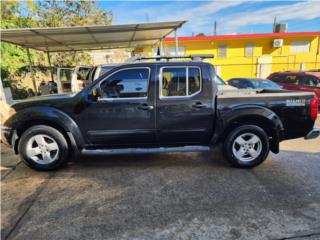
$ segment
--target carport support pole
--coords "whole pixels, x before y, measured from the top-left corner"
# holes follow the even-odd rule
[[[161,39],[160,42],[160,55],[163,56],[164,54],[163,43],[163,39]]]
[[[178,48],[179,50],[178,43],[177,30],[175,30],[175,52],[177,57],[178,55]]]
[[[29,70],[31,74],[31,78],[33,83],[33,87],[35,91],[35,93],[37,93],[37,89],[36,82],[35,80],[32,66],[31,57],[30,53],[29,48],[26,48],[28,58],[29,66]]]
[[[48,51],[46,52],[47,54],[47,56],[50,69],[50,73],[52,82],[54,82],[54,78],[52,66],[51,67],[50,55]]]

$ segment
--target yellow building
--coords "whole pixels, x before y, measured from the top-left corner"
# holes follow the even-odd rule
[[[290,32],[286,33],[273,33],[251,34],[242,34],[211,36],[178,37],[178,55],[201,54],[214,54],[214,59],[209,61],[215,66],[217,72],[223,79],[227,80],[233,77],[267,77],[270,73],[280,71],[301,70],[320,69],[320,32]],[[166,38],[163,42],[163,46],[162,50],[164,54],[174,55],[176,48],[175,38]],[[158,48],[145,48],[136,50],[140,53],[147,53],[149,56],[156,55]]]

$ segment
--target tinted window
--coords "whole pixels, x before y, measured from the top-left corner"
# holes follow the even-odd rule
[[[317,84],[319,84],[317,79],[315,77],[311,76],[302,76],[304,77],[300,77],[299,81],[299,85],[304,86],[315,87],[319,86],[318,87],[320,86]]]
[[[200,74],[200,70],[197,68],[188,68],[189,88],[189,95],[191,95],[199,91],[200,91],[201,85]]]
[[[271,80],[274,82],[282,83],[285,78],[285,76],[277,75],[272,77],[271,76]]]
[[[100,87],[102,92],[101,95],[105,98],[127,98],[146,97],[147,95],[148,87],[149,69],[129,69],[127,70],[123,70],[116,73],[101,83]]]
[[[290,75],[286,76],[283,82],[289,84],[297,85],[298,81],[298,77],[294,75]]]
[[[163,68],[162,73],[162,96],[168,97],[173,96],[186,96],[186,68]]]
[[[195,94],[201,90],[201,74],[199,68],[192,67],[188,68],[184,67],[175,67],[171,68],[162,68],[161,96],[166,97],[183,96],[187,96]],[[189,90],[187,93],[187,86]],[[187,80],[187,74],[188,76],[188,83]]]
[[[271,80],[275,82],[289,84],[297,85],[298,83],[298,77],[295,75],[277,75],[271,78]]]

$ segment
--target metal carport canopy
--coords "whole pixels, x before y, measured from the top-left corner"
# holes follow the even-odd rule
[[[1,41],[15,44],[26,48],[30,48],[42,51],[49,52],[79,51],[86,50],[108,49],[117,48],[131,48],[143,46],[151,46],[156,44],[178,28],[182,26],[187,21],[174,21],[170,22],[161,22],[137,24],[117,25],[82,26],[68,27],[40,28],[13,29],[1,30]]]

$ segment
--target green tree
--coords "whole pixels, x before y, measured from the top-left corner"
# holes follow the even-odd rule
[[[96,1],[75,1],[67,0],[61,1],[51,0],[49,1],[1,1],[1,29],[18,28],[45,27],[81,26],[86,25],[112,24],[112,12],[101,9]],[[24,69],[27,62],[26,50],[18,46],[6,43],[1,43],[1,79],[10,79],[10,76],[19,72],[19,69]],[[90,63],[91,59],[87,52],[68,52],[64,53],[51,53],[51,61],[54,66],[69,66]],[[47,61],[45,53],[38,51],[31,50],[32,60],[35,65],[46,65]]]

